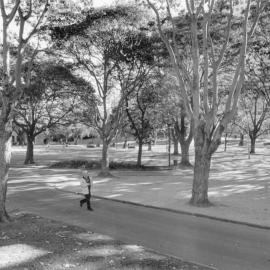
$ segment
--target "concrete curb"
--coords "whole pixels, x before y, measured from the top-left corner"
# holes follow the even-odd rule
[[[153,209],[170,212],[180,214],[192,216],[197,217],[205,218],[218,221],[230,223],[239,225],[243,225],[255,228],[261,229],[270,230],[270,226],[263,225],[241,221],[234,220],[223,218],[197,213],[190,212],[181,210],[170,209],[170,208],[154,206],[140,203],[133,202],[117,199],[112,198],[108,198],[96,195],[92,195],[92,198],[103,199],[103,200],[114,201],[120,203],[143,207]],[[54,188],[57,190],[68,193],[78,194],[83,195],[83,194],[79,192],[75,192],[57,188]]]

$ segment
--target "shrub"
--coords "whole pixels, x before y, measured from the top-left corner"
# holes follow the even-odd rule
[[[80,168],[83,166],[84,166],[88,169],[101,168],[100,161],[92,160],[63,160],[65,161],[61,161],[51,164],[50,167],[53,168]]]
[[[96,146],[97,145],[91,144],[87,144],[87,148],[95,148]]]
[[[64,160],[51,164],[50,167],[53,168],[80,168],[83,166],[84,166],[88,169],[97,169],[101,168],[101,164],[100,160]],[[117,161],[111,161],[109,164],[109,168],[113,170],[114,169],[138,169],[137,165],[135,162]],[[144,169],[144,166],[143,166],[139,169]]]
[[[138,168],[135,162],[118,161],[111,161],[109,164],[109,168],[112,169],[136,169]]]

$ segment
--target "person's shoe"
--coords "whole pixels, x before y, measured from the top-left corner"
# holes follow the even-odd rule
[[[91,208],[87,208],[87,210],[92,211],[94,210],[90,207]]]

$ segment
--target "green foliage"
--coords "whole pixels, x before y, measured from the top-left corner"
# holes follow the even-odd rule
[[[156,119],[155,119],[157,115],[155,111],[156,106],[159,101],[159,95],[158,93],[160,85],[161,78],[159,77],[162,75],[153,73],[146,77],[143,85],[139,88],[135,89],[131,95],[126,98],[126,112],[127,120],[129,123],[130,129],[130,133],[140,142],[144,144],[149,142],[153,139]]]
[[[162,66],[168,57],[168,54],[163,42],[157,34],[148,35],[150,34],[147,32],[141,31],[131,30],[125,32],[122,40],[116,44],[116,48],[114,48],[114,53],[113,55],[114,59],[120,59],[123,63],[130,64],[137,62],[142,62],[146,65]]]
[[[113,8],[92,9],[86,13],[82,21],[71,24],[72,25],[56,26],[51,28],[51,35],[53,39],[63,40],[63,39],[67,40],[73,36],[84,36],[86,30],[100,24],[104,23],[105,20],[109,21],[114,22],[125,19],[132,25],[132,21],[136,21],[138,19],[134,16],[138,13],[133,11],[135,7],[119,6],[117,8],[111,7]]]
[[[53,39],[60,42],[62,47],[75,61],[75,65],[73,65],[73,71],[82,74],[89,82],[93,87],[94,93],[90,94],[88,89],[83,89],[78,93],[80,98],[81,104],[77,111],[80,116],[81,121],[87,125],[93,127],[98,131],[101,138],[105,140],[109,144],[116,135],[123,117],[124,101],[136,88],[140,88],[144,83],[147,73],[155,66],[160,66],[162,55],[166,51],[164,45],[158,35],[153,35],[141,28],[144,20],[138,16],[143,13],[134,7],[119,7],[95,10],[88,13],[84,21],[67,26],[52,28],[52,35]],[[154,97],[149,92],[148,95],[140,95],[141,103],[150,103]],[[146,131],[151,128],[150,120],[144,122],[142,130]]]
[[[68,115],[70,115],[74,106],[74,101],[73,89],[84,88],[89,86],[83,79],[73,76],[68,68],[52,62],[40,62],[36,61],[34,62],[26,63],[23,68],[23,75],[26,82],[23,89],[23,95],[21,100],[17,106],[17,113],[14,120],[16,124],[28,134],[34,137],[55,125],[66,121]]]

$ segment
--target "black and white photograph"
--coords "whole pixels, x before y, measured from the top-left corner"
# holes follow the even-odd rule
[[[0,270],[270,270],[270,0],[0,0]]]

